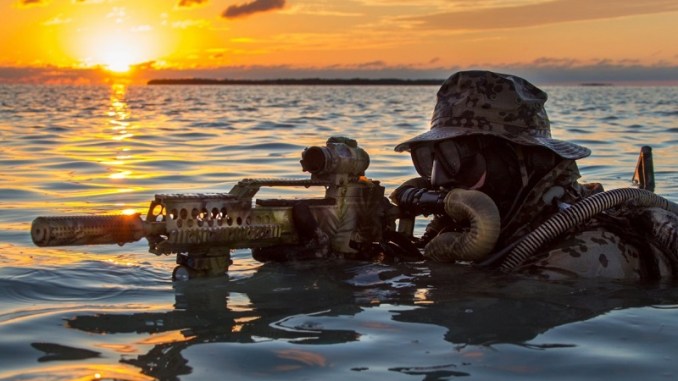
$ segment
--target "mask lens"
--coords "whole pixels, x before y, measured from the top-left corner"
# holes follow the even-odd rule
[[[421,176],[430,178],[432,170],[433,165],[434,153],[430,145],[422,145],[411,148],[411,153],[412,159],[416,170]]]
[[[449,176],[454,176],[459,173],[462,165],[462,156],[459,145],[454,140],[446,140],[437,144],[436,147],[437,157],[440,161]]]

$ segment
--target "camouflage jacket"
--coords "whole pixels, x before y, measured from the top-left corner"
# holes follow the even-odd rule
[[[655,244],[652,234],[653,226],[663,224],[674,231],[678,229],[678,215],[656,208],[619,207],[601,213],[571,229],[548,243],[515,271],[547,279],[578,277],[647,280],[663,277],[678,276],[678,253],[665,252]],[[581,184],[577,182],[580,174],[575,161],[563,161],[537,182],[522,198],[522,202],[502,219],[500,236],[495,247],[495,253],[511,246],[560,210],[593,194],[604,191],[600,184]],[[428,237],[444,229],[445,221],[450,222],[444,217],[436,217],[427,228]]]
[[[678,254],[665,252],[656,245],[652,236],[652,225],[660,221],[678,228],[676,215],[657,208],[636,208],[628,206],[621,206],[601,213],[571,229],[545,246],[525,264],[516,270],[549,279],[577,276],[621,279],[648,280],[678,275]],[[575,162],[563,162],[543,178],[530,192],[523,205],[502,230],[501,244],[508,245],[531,231],[557,211],[558,205],[565,207],[604,189],[598,184],[580,184],[576,181],[580,176]],[[544,197],[553,191],[554,187],[562,187],[564,191],[561,199]]]

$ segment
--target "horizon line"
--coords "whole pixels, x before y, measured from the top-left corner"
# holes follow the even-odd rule
[[[348,68],[297,68],[273,66],[267,67],[227,67],[184,69],[152,69],[145,67],[134,67],[127,73],[112,73],[100,67],[94,68],[23,67],[0,65],[0,83],[51,84],[107,84],[113,82],[122,82],[135,85],[166,81],[187,81],[204,80],[218,85],[218,81],[263,84],[273,82],[292,81],[305,82],[315,80],[320,82],[335,81],[345,84],[352,80],[369,81],[376,85],[381,81],[428,83],[441,83],[453,73],[464,70],[487,70],[515,75],[526,79],[535,84],[550,85],[569,85],[595,83],[622,85],[632,85],[673,86],[678,85],[678,66],[658,68],[626,66],[602,65],[583,67],[545,67],[516,65],[456,67],[425,69],[402,68],[398,67],[352,69]]]

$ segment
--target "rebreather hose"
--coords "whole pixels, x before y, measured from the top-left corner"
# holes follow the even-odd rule
[[[582,223],[597,214],[621,204],[633,201],[633,205],[637,207],[658,207],[678,214],[678,204],[646,190],[631,188],[621,188],[596,194],[586,198],[552,216],[536,229],[524,237],[509,253],[498,269],[503,272],[509,272],[521,265],[544,245],[576,225]]]

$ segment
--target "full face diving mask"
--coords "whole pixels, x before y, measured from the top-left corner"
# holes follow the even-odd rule
[[[488,195],[494,200],[503,216],[511,207],[519,193],[521,188],[527,185],[527,174],[523,175],[521,169],[524,165],[517,155],[521,148],[504,139],[483,135],[474,135],[414,146],[411,150],[413,162],[418,173],[429,180],[434,188],[452,189],[457,188],[473,190],[478,190]]]
[[[454,139],[449,139],[435,142],[416,145],[411,148],[411,155],[415,168],[420,175],[431,180],[432,185],[437,187],[450,185],[468,189],[475,189],[482,186],[486,172],[486,162],[484,153],[487,147],[486,141],[475,136],[467,136]]]

